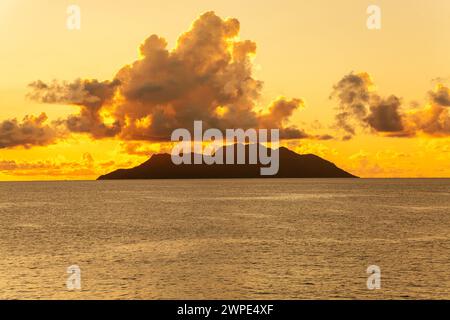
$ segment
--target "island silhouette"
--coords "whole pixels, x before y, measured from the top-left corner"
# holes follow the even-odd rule
[[[339,168],[333,163],[313,154],[298,154],[284,147],[279,148],[279,170],[276,175],[268,176],[262,176],[259,169],[264,166],[260,164],[238,164],[234,161],[235,164],[215,164],[209,165],[205,163],[199,164],[186,164],[174,165],[170,154],[155,154],[147,161],[136,167],[128,169],[119,169],[107,174],[100,176],[97,180],[141,179],[226,179],[249,178],[359,178]],[[225,160],[226,153],[230,152],[230,148],[234,148],[235,161],[237,153],[237,144],[222,147],[222,154]],[[249,153],[249,145],[245,145],[245,154],[247,160]],[[194,158],[194,154],[190,153],[191,160]],[[258,148],[266,148],[259,144]],[[273,151],[271,149],[265,151]]]

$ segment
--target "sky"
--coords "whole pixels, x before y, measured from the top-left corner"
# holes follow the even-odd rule
[[[0,180],[36,180],[91,179],[115,169],[137,165],[154,153],[170,151],[170,132],[177,127],[188,127],[195,120],[202,120],[210,126],[222,129],[236,127],[281,128],[282,144],[299,153],[314,153],[357,175],[364,177],[450,177],[450,41],[450,2],[446,0],[398,0],[394,1],[332,0],[199,1],[107,0],[0,0]],[[372,31],[367,28],[367,7],[377,5],[381,11],[381,29]],[[81,30],[68,30],[69,5],[77,5],[81,11]]]

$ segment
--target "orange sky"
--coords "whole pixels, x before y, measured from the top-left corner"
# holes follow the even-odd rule
[[[55,139],[35,140],[27,146],[18,142],[20,137],[5,133],[7,124],[16,117],[19,128],[25,115],[34,115],[28,121],[36,126],[40,114],[44,112],[48,119],[38,125],[52,127],[55,121],[78,115],[83,108],[73,94],[48,103],[49,91],[35,90],[28,85],[39,80],[48,85],[56,78],[60,85],[80,79],[97,79],[103,88],[112,88],[113,94],[102,106],[101,117],[109,129],[116,118],[138,120],[142,123],[156,117],[156,109],[164,108],[164,116],[172,112],[178,123],[183,123],[177,107],[198,102],[193,94],[185,94],[176,99],[143,95],[140,100],[133,100],[139,83],[156,81],[147,73],[150,69],[159,75],[154,79],[171,78],[155,87],[186,79],[182,72],[168,65],[166,70],[152,55],[159,41],[152,41],[146,50],[147,58],[139,55],[139,47],[152,33],[165,38],[171,62],[178,59],[190,67],[196,62],[190,61],[193,52],[202,58],[202,68],[209,68],[205,60],[226,58],[206,53],[205,46],[191,52],[189,40],[177,46],[177,41],[203,13],[213,10],[224,22],[222,27],[231,34],[229,51],[247,39],[256,43],[256,55],[251,48],[245,48],[241,63],[237,53],[231,59],[225,76],[216,77],[218,87],[231,92],[238,87],[248,93],[239,100],[239,113],[254,107],[255,121],[259,121],[258,111],[267,113],[272,102],[283,97],[288,102],[301,101],[286,118],[269,117],[271,124],[282,123],[283,127],[295,127],[307,133],[309,138],[285,140],[283,144],[298,152],[316,154],[336,163],[340,167],[362,177],[450,177],[450,131],[449,108],[445,100],[450,81],[450,20],[450,2],[445,0],[413,0],[379,1],[348,0],[290,1],[284,0],[250,1],[206,1],[98,0],[94,1],[2,0],[0,4],[0,129],[0,180],[90,179],[120,167],[129,167],[144,161],[152,152],[168,151],[170,146],[153,138],[164,131],[158,126],[144,132],[129,126],[116,135],[106,134],[104,126],[89,128],[89,132],[80,132],[80,125],[69,131],[60,123]],[[348,88],[345,78],[353,73],[359,79],[369,79],[358,87],[362,100],[367,95],[366,116],[352,120],[355,132],[349,140],[341,139],[349,133],[336,126],[335,118],[343,104],[345,112],[354,111],[355,106],[339,98]],[[382,29],[375,31],[366,28],[367,7],[375,2],[382,9]],[[71,31],[66,28],[67,6],[74,3],[81,7],[81,31]],[[123,67],[137,60],[145,63],[120,74],[123,83],[116,92],[113,81]],[[401,130],[392,121],[396,115],[389,114],[388,132],[384,130],[386,109],[398,111]],[[210,87],[197,86],[194,91],[210,97],[213,104],[216,98]],[[240,21],[239,38],[234,33],[235,23],[226,23],[230,17]],[[242,82],[248,75],[255,81],[241,88]],[[141,111],[151,107],[153,114],[142,116]],[[316,139],[324,134],[334,136],[329,140]],[[264,82],[260,90],[253,88],[259,81]],[[398,107],[391,96],[399,97]],[[332,88],[338,84],[342,85],[338,91]],[[89,108],[97,106],[90,99]],[[77,117],[78,124],[87,117]],[[230,98],[225,103],[237,101]],[[242,119],[234,119],[243,125]]]

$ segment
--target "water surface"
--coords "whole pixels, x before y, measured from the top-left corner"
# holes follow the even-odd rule
[[[450,179],[363,180],[299,179],[265,180],[185,180],[0,183],[0,298],[13,299],[244,299],[329,299],[450,298]],[[67,267],[78,264],[82,272],[82,292],[69,292],[66,287]],[[369,265],[379,265],[382,272],[382,289],[375,291],[368,291],[366,270]]]

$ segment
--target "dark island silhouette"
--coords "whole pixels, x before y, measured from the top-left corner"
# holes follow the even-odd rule
[[[357,177],[339,168],[334,164],[315,155],[311,154],[300,155],[282,146],[279,150],[279,170],[277,174],[272,176],[262,176],[259,169],[266,166],[259,164],[218,164],[208,165],[204,163],[195,165],[191,164],[187,164],[175,165],[172,161],[170,154],[155,154],[147,161],[136,167],[128,169],[119,169],[110,173],[100,176],[97,180],[138,179],[213,179],[246,178],[357,178]],[[225,159],[225,155],[228,149],[235,147],[235,160],[237,152],[237,144],[221,148]],[[248,163],[249,146],[246,144],[245,149],[246,158]],[[194,156],[192,152],[190,156],[192,160]],[[265,148],[265,147],[259,144],[259,148]]]

